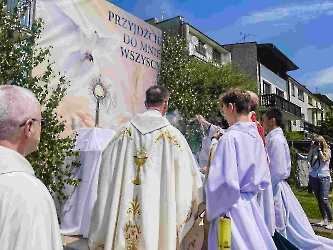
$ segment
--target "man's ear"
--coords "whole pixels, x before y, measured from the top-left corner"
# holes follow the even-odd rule
[[[271,119],[273,125],[275,126],[276,124],[276,119],[274,118]]]
[[[33,121],[31,120],[29,120],[25,123],[24,130],[25,137],[30,137],[32,130],[31,132]]]

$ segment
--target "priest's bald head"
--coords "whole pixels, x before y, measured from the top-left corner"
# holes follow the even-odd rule
[[[146,96],[145,105],[147,109],[151,109],[159,111],[163,116],[166,114],[168,107],[168,100],[170,95],[168,90],[161,86],[155,85],[150,87],[149,87],[146,92]]]
[[[41,115],[41,108],[39,103],[34,94],[30,91],[21,87],[9,85],[0,86],[0,145],[11,149],[25,156],[37,150],[39,144],[40,138],[42,118]]]

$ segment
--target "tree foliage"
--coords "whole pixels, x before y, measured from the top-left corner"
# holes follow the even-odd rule
[[[58,106],[64,96],[66,91],[67,83],[64,77],[60,77],[59,83],[55,89],[50,90],[49,84],[50,78],[53,73],[52,68],[52,64],[48,59],[50,55],[51,47],[42,49],[37,46],[37,42],[40,37],[43,22],[39,19],[34,22],[31,28],[22,26],[20,21],[31,4],[29,1],[20,1],[15,9],[9,10],[6,6],[6,0],[0,0],[0,85],[8,84],[17,85],[29,89],[34,93],[41,104],[43,112],[42,115],[44,120],[46,120],[46,126],[42,129],[40,142],[38,151],[31,154],[27,157],[35,172],[36,177],[40,179],[46,186],[52,195],[56,195],[61,203],[66,197],[63,192],[66,183],[72,185],[77,185],[80,181],[71,179],[71,172],[62,167],[65,161],[65,157],[76,157],[79,155],[72,150],[75,147],[76,137],[59,138],[59,134],[64,131],[64,122],[59,122],[57,114],[54,111]],[[32,70],[43,62],[47,62],[47,66],[46,70],[42,75],[36,76],[31,75]],[[79,162],[75,161],[72,164],[79,167]]]
[[[325,113],[325,118],[322,123],[321,126],[321,133],[323,137],[327,140],[331,142],[333,142],[333,111],[331,110],[327,110],[326,115]]]
[[[284,134],[287,140],[293,141],[296,140],[306,140],[308,139],[303,136],[305,135],[298,133],[300,132],[292,131],[284,131]]]
[[[248,77],[240,72],[237,66],[230,63],[218,67],[209,62],[208,63],[196,58],[189,56],[187,49],[187,40],[179,37],[171,37],[165,34],[163,42],[163,54],[159,78],[159,83],[169,89],[171,93],[170,101],[169,105],[170,109],[178,109],[183,116],[187,118],[192,118],[197,114],[201,114],[205,117],[217,116],[218,110],[218,98],[221,93],[232,87],[240,87],[257,92],[257,84]]]

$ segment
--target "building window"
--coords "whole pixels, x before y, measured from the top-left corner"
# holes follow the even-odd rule
[[[298,99],[304,102],[304,91],[300,89],[298,89]]]
[[[284,92],[277,88],[276,89],[276,95],[280,96],[280,97],[284,98]]]
[[[27,9],[25,13],[20,20],[21,25],[25,27],[26,28],[30,29],[32,28],[33,18],[34,2],[36,1],[31,1],[31,3],[27,5]],[[15,0],[7,0],[7,10],[12,10],[16,7],[18,7],[18,5],[19,1]]]
[[[264,81],[263,82],[263,94],[266,95],[271,94],[271,86],[268,82]]]
[[[313,100],[309,95],[308,97],[308,104],[312,106],[313,106]]]
[[[293,83],[291,86],[291,92],[292,96],[295,96],[295,86]]]
[[[213,60],[218,62],[219,64],[221,61],[221,53],[218,51],[214,49],[213,48],[212,57]]]
[[[302,112],[301,114],[300,127],[303,128],[304,128],[304,124],[305,116]]]
[[[204,46],[205,44],[201,41],[199,41],[198,45],[196,47],[196,51],[200,54],[206,56],[206,50]]]

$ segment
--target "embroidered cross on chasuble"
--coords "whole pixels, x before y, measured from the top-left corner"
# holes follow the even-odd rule
[[[97,197],[92,216],[88,243],[91,250],[103,249],[152,250],[198,249],[198,237],[189,237],[188,233],[195,224],[195,218],[198,218],[198,206],[203,200],[202,183],[199,171],[191,151],[183,135],[168,122],[166,118],[148,112],[136,116],[130,123],[124,125],[107,147],[103,153],[99,175],[99,185]]]

